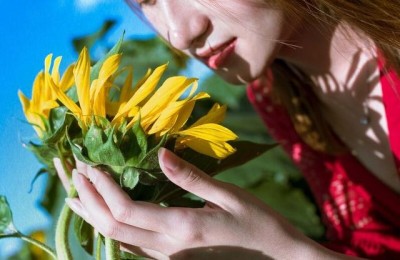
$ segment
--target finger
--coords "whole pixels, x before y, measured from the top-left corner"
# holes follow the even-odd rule
[[[222,207],[223,205],[228,204],[233,200],[234,194],[227,189],[225,183],[216,180],[211,177],[191,164],[183,160],[172,152],[164,148],[160,148],[158,155],[161,168],[165,175],[174,183],[184,189],[204,199]]]
[[[89,181],[81,173],[80,175],[75,169],[73,172],[73,181],[83,207],[87,211],[87,216],[81,216],[86,220],[97,230],[106,237],[108,237],[120,241],[124,243],[137,245],[137,246],[159,251],[169,244],[165,236],[155,232],[138,228],[116,221],[112,215],[104,201]]]
[[[75,162],[77,171],[85,176],[87,176],[87,170],[89,166],[90,168],[90,166],[82,162],[74,155]]]
[[[167,259],[169,258],[165,255],[159,252],[153,250],[142,248],[135,246],[127,244],[121,243],[120,248],[120,249],[129,253],[132,253],[136,255],[142,257],[140,258],[141,260],[144,256],[145,258],[143,259]]]
[[[70,190],[70,182],[68,177],[65,171],[61,161],[59,158],[53,158],[53,163],[56,169],[56,171],[63,186],[65,190],[66,190],[68,194]]]
[[[111,176],[95,168],[89,167],[88,170],[88,175],[97,191],[103,198],[115,219],[120,222],[145,229],[163,233],[167,232],[173,224],[176,224],[176,216],[173,209],[162,207],[158,205],[146,202],[138,201],[132,201],[130,197],[115,183]]]
[[[83,218],[86,222],[90,223],[89,217],[89,213],[87,212],[78,198],[66,198],[65,201],[67,203],[71,210],[72,210],[78,215]]]

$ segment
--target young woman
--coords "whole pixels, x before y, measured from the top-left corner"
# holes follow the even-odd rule
[[[235,258],[322,259],[355,256],[389,259],[400,256],[400,81],[398,75],[400,64],[399,54],[400,46],[400,5],[397,1],[275,0],[138,0],[129,2],[138,7],[161,36],[174,47],[202,61],[229,82],[248,83],[248,95],[256,110],[265,122],[269,131],[282,145],[302,171],[313,192],[326,224],[326,243],[320,244],[309,239],[297,231],[279,215],[257,199],[239,188],[213,179],[164,149],[159,152],[160,165],[166,176],[180,187],[201,197],[209,203],[202,209],[166,208],[143,202],[132,202],[106,174],[80,163],[72,177],[80,199],[67,200],[70,207],[103,234],[120,241],[126,250],[144,253],[153,258],[211,256]]]

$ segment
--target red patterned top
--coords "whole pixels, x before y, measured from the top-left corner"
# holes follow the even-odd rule
[[[384,184],[370,172],[350,153],[338,156],[329,155],[315,150],[305,144],[297,133],[285,108],[273,102],[270,97],[268,89],[272,83],[262,85],[258,80],[248,86],[247,90],[249,99],[265,123],[270,133],[282,146],[302,172],[311,189],[322,214],[322,218],[326,228],[326,237],[329,242],[325,244],[329,248],[346,254],[379,259],[400,259],[400,195]],[[397,167],[400,172],[400,78],[392,71],[383,70],[384,65],[380,62],[383,100],[386,112],[389,134],[389,141]]]

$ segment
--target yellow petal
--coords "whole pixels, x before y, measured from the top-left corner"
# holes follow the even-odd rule
[[[151,75],[152,71],[151,69],[148,69],[145,75],[146,76],[144,76],[137,82],[135,86],[128,95],[131,96],[132,96],[137,92],[139,88],[141,88],[144,83],[146,82],[150,75]]]
[[[179,101],[172,103],[167,107],[163,110],[159,117],[148,132],[149,135],[152,134],[162,131],[163,133],[167,132],[174,126],[179,115],[179,111],[184,107],[187,102],[187,100],[182,100],[184,101]]]
[[[46,81],[47,80],[49,85],[52,89],[56,95],[58,99],[62,103],[75,115],[80,118],[82,117],[82,112],[79,106],[71,99],[59,88],[56,86],[50,77],[46,77]]]
[[[106,104],[106,109],[107,115],[111,116],[115,116],[118,111],[120,106],[120,102],[116,101],[107,101]]]
[[[41,100],[39,106],[40,108],[42,104],[48,100],[54,99],[55,94],[54,93],[52,90],[50,85],[49,85],[47,80],[45,78],[44,83],[41,89]],[[45,72],[44,77],[51,77],[50,74]],[[54,81],[53,79],[53,82],[57,85]]]
[[[101,117],[105,118],[106,116],[106,88],[107,88],[106,84],[101,84],[100,80],[97,79],[93,81],[91,90],[92,89],[96,90],[91,100],[93,113],[96,117]]]
[[[39,110],[39,105],[42,101],[43,100],[42,89],[45,83],[44,82],[44,72],[40,72],[35,78],[32,89],[32,93],[31,106],[32,106],[34,110]]]
[[[218,159],[223,159],[230,155],[236,151],[231,145],[225,142],[212,142],[205,140],[193,137],[185,137],[176,141],[178,142],[178,145],[182,146],[186,146],[194,150],[199,153]]]
[[[193,102],[187,102],[184,107],[183,107],[179,113],[178,118],[177,118],[174,126],[170,129],[170,133],[172,134],[175,133],[181,129],[185,124],[190,117],[194,108],[195,104],[194,100]],[[160,133],[160,135],[164,135],[165,133],[165,131],[164,131]]]
[[[207,114],[196,121],[191,127],[193,127],[204,124],[209,123],[220,123],[224,120],[227,107],[225,105],[221,106],[218,104],[214,104],[213,106]]]
[[[130,66],[128,74],[124,83],[121,89],[121,91],[119,100],[121,103],[126,103],[132,95],[131,94],[130,96],[131,92],[133,77],[133,70]]]
[[[70,65],[66,70],[63,75],[61,79],[59,87],[60,87],[62,91],[66,92],[74,83],[74,74],[73,76],[74,65]]]
[[[142,121],[141,122],[145,129],[154,122],[158,118],[160,114],[170,102],[176,101],[191,84],[197,80],[180,76],[175,76],[167,79],[163,84],[156,92],[146,103],[141,110]]]
[[[166,69],[167,65],[165,63],[164,65],[160,66],[154,70],[154,71],[141,86],[137,89],[136,93],[132,96],[126,104],[122,106],[121,107],[116,116],[114,117],[113,122],[118,121],[121,117],[125,117],[128,112],[134,107],[136,106],[142,101],[149,95],[153,92],[162,75]]]
[[[45,126],[43,120],[43,119],[39,113],[28,111],[26,115],[26,117],[28,121],[33,127],[35,131],[40,138],[42,138],[45,130]]]
[[[44,72],[45,72],[49,73],[50,72],[50,68],[53,54],[51,53],[47,55],[45,59],[44,66],[45,67]]]
[[[198,126],[192,127],[186,130],[180,131],[176,133],[183,136],[188,135],[186,136],[190,136],[195,137],[201,139],[212,141],[216,141],[216,142],[233,140],[237,139],[237,136],[230,130],[220,125],[212,123],[207,123],[209,124],[205,124]]]
[[[59,68],[62,58],[61,56],[58,56],[54,61],[51,75],[56,85],[58,85],[60,80]]]
[[[81,106],[82,115],[86,116],[90,115],[91,108],[90,103],[90,60],[88,51],[85,46],[81,52],[76,65],[73,70],[77,91],[79,102],[80,108]],[[87,119],[84,118],[83,120],[85,123]]]
[[[49,110],[50,110],[59,106],[57,102],[54,100],[48,100],[44,102],[41,105],[41,112],[46,115],[46,119],[48,116],[48,114]]]
[[[101,81],[105,82],[106,81],[116,72],[120,63],[121,58],[121,54],[116,54],[112,55],[105,60],[100,70],[98,79]]]
[[[21,90],[18,90],[18,94],[23,110],[24,114],[26,115],[28,110],[30,107],[30,100],[25,96]]]
[[[128,117],[133,117],[137,116],[138,112],[139,114],[140,108],[137,106],[132,108],[131,109],[128,114]]]
[[[179,114],[174,125],[171,129],[167,129],[172,133],[174,133],[180,130],[185,124],[190,117],[194,108],[195,102],[196,101],[200,99],[209,98],[209,94],[208,94],[204,92],[200,92],[194,97],[189,101],[185,105],[179,112]],[[165,134],[165,131],[164,131],[160,133],[161,135]]]

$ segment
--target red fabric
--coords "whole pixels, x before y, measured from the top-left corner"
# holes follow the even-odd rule
[[[347,254],[379,259],[400,259],[400,195],[384,184],[370,172],[350,153],[338,156],[329,155],[314,150],[302,141],[294,128],[287,112],[282,106],[278,105],[271,100],[269,94],[272,80],[268,83],[263,83],[256,81],[249,85],[247,89],[249,99],[265,123],[272,137],[280,143],[302,172],[311,189],[322,214],[322,218],[326,228],[326,237],[328,241],[325,245],[334,250]],[[380,61],[382,91],[388,124],[390,145],[398,167],[400,156],[400,80],[394,72],[384,70],[384,64]]]

